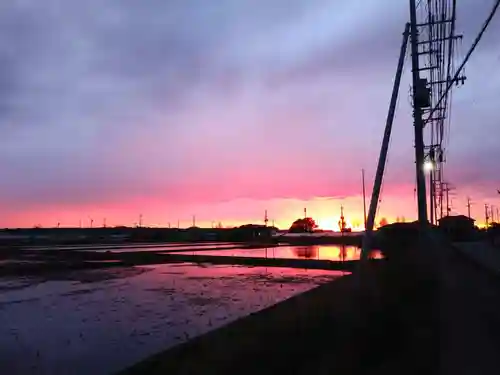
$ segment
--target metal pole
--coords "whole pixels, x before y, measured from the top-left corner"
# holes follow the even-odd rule
[[[364,234],[361,255],[361,260],[367,260],[371,249],[372,236],[376,213],[383,177],[394,117],[403,69],[409,35],[410,24],[406,23],[403,38],[391,97],[382,144],[379,157],[370,203],[366,225],[365,236]]]
[[[365,181],[365,172],[363,168],[362,170],[362,182],[363,200],[363,204],[364,222],[364,228],[366,232],[367,224],[366,205],[366,200]]]
[[[486,228],[488,228],[489,224],[488,210],[488,206],[489,205],[485,204],[485,220]]]
[[[419,70],[418,37],[416,7],[416,0],[410,0],[410,23],[412,66],[413,105],[415,148],[416,173],[417,181],[418,213],[418,219],[420,224],[425,228],[427,225],[426,188],[425,177],[423,169],[424,159],[424,149],[423,130],[422,109],[418,100],[421,87]]]
[[[450,189],[448,183],[446,185],[446,200],[447,212],[447,216],[451,215],[450,214],[451,208],[450,209],[449,198],[449,193]]]
[[[439,190],[440,214],[440,218],[443,218],[443,183],[441,182],[440,181]]]
[[[432,169],[429,173],[429,191],[430,215],[430,223],[434,225],[434,188],[433,190],[434,185],[433,172]]]

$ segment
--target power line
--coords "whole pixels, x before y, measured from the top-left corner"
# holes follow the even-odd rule
[[[460,73],[463,69],[468,60],[474,51],[479,42],[494,16],[497,10],[500,5],[500,0],[497,0],[477,37],[469,50],[462,63],[457,70],[452,80],[448,84],[445,91],[442,95],[434,108],[430,112],[427,118],[424,123],[427,123],[434,113],[439,107],[439,106],[445,97],[452,86],[454,82],[456,82],[458,78]]]

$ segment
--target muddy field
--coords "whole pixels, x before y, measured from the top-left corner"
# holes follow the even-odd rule
[[[50,273],[35,277],[0,277],[0,373],[17,374],[109,374],[124,368],[152,354],[264,308],[340,276],[340,272],[274,268],[180,264],[162,264],[164,265],[100,269]]]

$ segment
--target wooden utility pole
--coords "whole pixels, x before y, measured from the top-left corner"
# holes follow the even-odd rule
[[[471,202],[470,197],[467,197],[467,205],[468,213],[468,217],[471,218]]]

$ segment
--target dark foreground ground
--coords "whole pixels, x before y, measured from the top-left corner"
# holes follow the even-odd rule
[[[365,374],[500,374],[500,283],[496,275],[477,263],[472,262],[454,247],[440,239],[425,237],[418,245],[418,239],[406,240],[404,252],[395,253],[387,248],[389,259],[381,263],[371,264],[361,271],[320,287],[155,356],[121,373],[125,375],[148,374]]]

